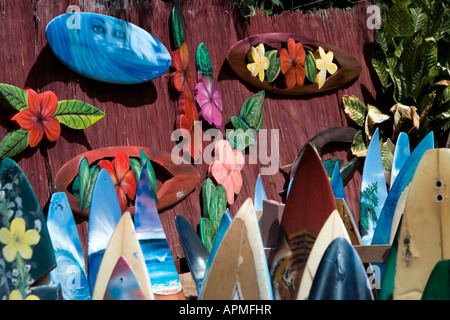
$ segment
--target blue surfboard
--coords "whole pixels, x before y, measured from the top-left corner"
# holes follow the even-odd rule
[[[210,256],[210,253],[188,221],[182,215],[177,215],[175,218],[177,228],[179,236],[191,274],[196,286],[198,293],[200,293],[201,286],[205,275],[208,260]]]
[[[401,132],[398,137],[397,142],[394,153],[391,173],[390,186],[392,186],[397,176],[407,159],[410,155],[410,149],[409,138],[406,132]]]
[[[85,262],[82,250],[79,236],[75,222],[66,194],[63,192],[59,192],[52,195],[50,202],[47,219],[47,224],[56,259],[56,268],[50,272],[49,276],[52,282],[61,286],[61,292],[64,300],[90,300],[91,298],[89,283],[87,278]]]
[[[86,12],[76,12],[61,15],[53,19],[46,27],[46,34],[50,47],[61,62],[69,68],[82,75],[98,81],[120,84],[135,84],[145,82],[161,76],[169,69],[172,60],[167,48],[155,37],[143,29],[131,23],[110,16]]]
[[[98,271],[105,251],[117,224],[122,216],[118,199],[114,184],[109,174],[106,169],[102,169],[99,174],[94,185],[93,190],[89,217],[88,226],[88,276],[91,293],[93,292]]]
[[[262,176],[258,175],[257,180],[255,185],[254,202],[254,206],[255,212],[262,210],[263,210],[263,201],[268,199],[264,189],[261,179],[261,177]]]
[[[346,202],[346,199],[343,182],[342,177],[340,171],[339,163],[337,162],[336,162],[330,181],[331,186],[333,191],[334,197],[338,199],[342,199]]]
[[[373,300],[374,298],[368,282],[368,276],[361,260],[358,254],[351,244],[344,238],[338,237],[329,245],[322,257],[317,270],[310,290],[309,299],[312,300]]]
[[[390,189],[389,193],[382,210],[372,241],[372,245],[381,244],[389,244],[393,217],[398,200],[405,187],[410,183],[420,160],[426,151],[434,148],[434,132],[429,132],[416,147],[406,161]]]
[[[134,220],[136,233],[138,239],[142,250],[152,284],[152,289],[155,294],[166,295],[175,294],[181,291],[182,287],[169,245],[161,223],[154,199],[147,168],[147,162],[145,162],[142,170],[137,189]]]
[[[382,160],[380,146],[379,130],[377,128],[369,145],[364,165],[362,177],[360,199],[360,231],[363,246],[371,244],[372,238],[376,228],[381,211],[387,197],[387,191],[386,182]]]

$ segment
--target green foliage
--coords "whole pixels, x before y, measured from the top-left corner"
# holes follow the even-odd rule
[[[366,187],[361,193],[361,200],[360,205],[361,209],[360,222],[361,226],[365,229],[369,228],[368,220],[371,219],[375,224],[379,223],[375,213],[375,207],[378,207],[379,200],[377,195],[378,191],[378,186],[376,181]]]
[[[105,113],[97,108],[82,101],[76,100],[66,100],[58,102],[58,106],[54,116],[60,123],[70,128],[75,129],[85,129],[89,127],[94,124],[105,116]]]
[[[157,188],[156,181],[156,177],[154,169],[151,163],[151,161],[145,153],[140,149],[139,148],[139,152],[140,156],[139,159],[134,158],[130,158],[130,165],[131,169],[135,172],[135,176],[138,184],[139,184],[139,181],[142,170],[143,167],[145,162],[147,163],[147,170],[151,186],[152,192],[153,197],[156,205],[158,204]]]
[[[82,212],[90,207],[92,196],[93,188],[98,175],[101,169],[99,165],[95,165],[90,168],[88,163],[87,158],[84,157],[80,162],[79,167],[79,172],[77,178],[79,179],[78,184],[78,193],[80,201],[80,211]]]
[[[400,103],[407,106],[417,106],[420,118],[419,128],[411,126],[403,130],[409,133],[411,139],[415,145],[430,131],[434,131],[437,140],[447,132],[449,128],[448,119],[449,107],[446,90],[450,79],[450,56],[448,48],[450,36],[450,13],[448,7],[440,0],[436,1],[426,0],[406,0],[402,1],[396,1],[383,14],[382,28],[375,31],[375,41],[378,47],[372,58],[372,64],[386,93],[392,95],[393,103]],[[430,100],[430,96],[436,98]]]
[[[3,139],[0,144],[0,159],[8,157],[10,158],[16,155],[26,149],[28,145],[29,141],[29,131],[22,129],[16,129],[18,130],[13,130],[7,133]]]
[[[258,10],[262,11],[268,15],[272,15],[276,7],[283,9],[283,4],[281,0],[229,0],[230,3],[237,7],[240,13],[244,18],[248,18],[255,15]]]

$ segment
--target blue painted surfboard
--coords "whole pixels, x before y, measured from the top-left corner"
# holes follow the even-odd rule
[[[196,285],[197,291],[200,292],[201,287],[205,275],[207,263],[209,258],[210,254],[208,250],[200,238],[192,227],[186,219],[180,215],[175,216],[176,225],[179,236],[192,277]]]
[[[113,270],[109,281],[107,287],[105,291],[104,300],[147,300],[146,296],[132,268],[122,255],[118,260]]]
[[[349,241],[342,237],[338,237],[329,245],[322,257],[312,284],[309,295],[309,300],[373,300],[374,298],[371,290],[368,284],[368,276],[361,260],[358,254]]]
[[[138,239],[142,250],[152,284],[152,289],[154,294],[166,295],[177,294],[182,290],[182,287],[169,245],[162,225],[159,216],[154,199],[147,168],[146,161],[142,169],[137,189],[134,220],[137,240]]]
[[[344,199],[346,202],[346,199],[343,182],[342,177],[340,171],[339,163],[337,161],[334,167],[330,181],[334,196],[337,199]]]
[[[258,175],[257,180],[255,185],[254,202],[254,208],[256,212],[263,210],[263,201],[268,199],[264,189],[261,179],[261,177],[262,176]]]
[[[56,260],[56,268],[49,273],[52,283],[61,285],[61,292],[64,300],[91,300],[90,289],[86,271],[86,267],[79,236],[73,215],[65,192],[59,192],[52,195],[50,202],[47,219],[47,225],[55,254]]]
[[[88,225],[88,276],[91,293],[93,292],[98,271],[105,251],[112,235],[122,215],[114,184],[109,174],[106,169],[102,169],[99,174],[93,188],[93,190]]]
[[[372,245],[381,244],[389,244],[393,217],[399,197],[407,185],[411,182],[419,162],[426,151],[434,148],[434,132],[429,132],[416,147],[406,161],[390,189],[389,193],[382,210],[372,241]]]
[[[388,194],[386,184],[381,154],[379,132],[378,128],[377,128],[369,145],[364,165],[362,177],[360,199],[360,232],[363,245],[370,245],[384,204]]]
[[[401,132],[398,137],[397,142],[394,153],[392,165],[390,184],[392,186],[402,167],[410,155],[410,146],[408,134],[404,132]]]
[[[216,254],[219,246],[225,234],[232,222],[232,218],[228,208],[227,207],[227,212],[223,214],[216,236],[211,249],[210,256],[207,263],[207,269],[208,271]]]
[[[143,29],[131,23],[110,16],[87,12],[76,12],[61,15],[53,19],[46,27],[46,34],[50,47],[61,62],[69,68],[82,75],[98,81],[120,84],[135,84],[145,82],[158,77],[165,73],[171,65],[171,57],[166,47],[152,35]]]

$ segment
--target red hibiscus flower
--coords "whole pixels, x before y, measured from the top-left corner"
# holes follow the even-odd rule
[[[179,49],[172,53],[172,66],[177,70],[171,73],[171,82],[178,92],[184,92],[185,96],[191,99],[193,98],[194,88],[194,80],[191,71],[189,67],[189,59],[188,48],[186,42],[183,42]]]
[[[61,133],[61,129],[59,121],[53,117],[56,111],[58,105],[58,101],[56,96],[53,92],[49,91],[44,92],[38,95],[33,89],[26,90],[28,97],[28,108],[21,111],[12,117],[11,120],[16,121],[21,128],[29,131],[29,147],[36,147],[45,135],[48,140],[52,142],[57,140]]]
[[[102,169],[106,169],[110,175],[115,186],[122,214],[126,211],[128,204],[129,200],[133,200],[135,198],[137,187],[137,183],[134,171],[130,169],[130,164],[128,156],[125,152],[120,152],[116,154],[115,158],[112,162],[108,160],[100,160],[98,164]]]
[[[288,89],[292,89],[297,85],[303,85],[305,78],[305,72],[304,65],[306,57],[306,54],[302,44],[299,42],[295,43],[295,39],[289,38],[287,43],[288,45],[288,49],[283,48],[280,52],[281,71],[285,76],[286,85]]]
[[[202,137],[202,132],[199,120],[199,117],[196,105],[193,101],[185,96],[183,92],[182,92],[179,98],[178,104],[179,106],[179,113],[180,113],[177,117],[177,128],[184,129],[182,132],[183,138],[188,140],[183,146],[183,150],[189,153],[194,160],[198,160],[203,150]]]

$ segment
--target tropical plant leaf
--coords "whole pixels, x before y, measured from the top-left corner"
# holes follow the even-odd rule
[[[367,108],[356,96],[352,96],[344,95],[342,99],[342,100],[344,107],[344,111],[348,117],[361,127],[365,126],[364,125],[365,117],[366,119]]]
[[[412,18],[407,5],[402,2],[397,2],[390,7],[388,13],[387,17],[387,21],[390,26],[393,37],[407,37],[411,36],[414,32],[414,28]]]
[[[182,15],[180,10],[178,4],[175,4],[173,8],[171,17],[172,27],[172,38],[174,43],[175,49],[179,49],[184,41],[185,41],[184,36],[184,31]]]
[[[58,106],[54,116],[60,123],[70,128],[75,129],[85,129],[89,127],[94,124],[105,116],[104,112],[91,105],[90,105],[85,102],[77,100],[64,100],[58,102]]]
[[[249,127],[253,128],[258,132],[262,126],[263,116],[263,109],[264,105],[265,91],[263,90],[252,96],[246,99],[243,104],[240,111],[239,116],[242,119],[247,123]]]
[[[202,76],[208,76],[212,78],[213,78],[213,69],[212,64],[209,53],[204,43],[200,43],[197,49],[196,56],[196,65],[197,71],[202,73]]]
[[[21,111],[28,108],[28,96],[27,92],[20,88],[8,84],[0,83],[0,104],[8,110],[12,112],[16,112]]]
[[[387,72],[388,67],[386,63],[385,55],[381,52],[377,51],[373,53],[372,60],[372,64],[377,74],[381,84],[384,88],[388,88],[390,84],[389,80],[390,78],[388,70]]]
[[[352,154],[358,157],[365,157],[368,149],[364,140],[363,134],[362,130],[358,130],[355,134],[351,147]]]
[[[80,162],[79,167],[79,171],[78,175],[79,179],[79,183],[78,187],[80,203],[80,211],[82,212],[90,207],[92,196],[93,188],[98,175],[101,169],[99,165],[95,165],[90,168],[87,159],[84,157]]]
[[[420,30],[427,30],[429,21],[428,18],[428,10],[425,3],[421,1],[413,1],[412,3],[408,5],[412,21],[413,29],[414,27],[414,32],[416,32]]]
[[[312,83],[316,83],[317,69],[313,51],[307,50],[307,52],[304,66],[307,79]]]
[[[404,48],[400,59],[402,64],[403,73],[402,73],[406,84],[407,92],[406,96],[410,96],[407,94],[413,91],[419,84],[422,77],[423,63],[425,46],[424,41],[420,32],[416,32],[412,37],[408,39],[404,46]]]
[[[383,113],[377,108],[374,106],[369,104],[367,107],[367,114],[366,119],[364,125],[365,133],[366,137],[366,141],[371,141],[372,137],[374,131],[375,125],[383,122],[389,120],[390,116]]]
[[[29,144],[29,131],[22,129],[19,129],[8,132],[0,143],[0,158],[13,157],[27,148]]]
[[[210,178],[206,178],[203,183],[202,190],[203,215],[204,217],[209,219],[210,217],[210,204],[212,196],[213,190],[215,186],[213,182]]]
[[[265,55],[269,60],[269,66],[267,70],[265,72],[265,76],[268,83],[272,83],[278,76],[281,70],[281,64],[280,59],[277,55],[277,50],[273,50],[266,52]]]

